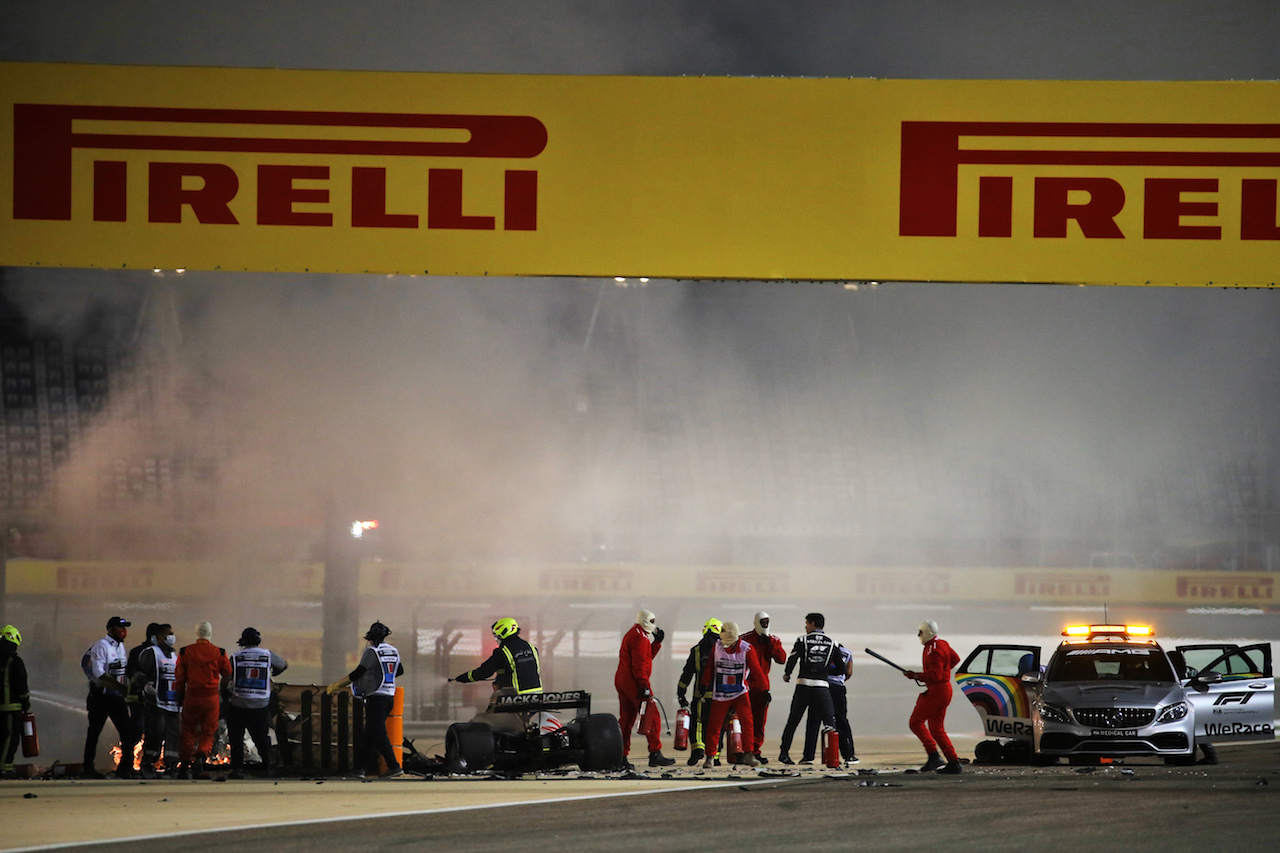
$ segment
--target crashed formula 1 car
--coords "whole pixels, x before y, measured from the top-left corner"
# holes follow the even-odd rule
[[[591,714],[591,695],[584,690],[495,697],[489,711],[470,722],[453,724],[447,729],[444,762],[440,770],[449,773],[472,773],[490,770],[501,772],[535,771],[575,764],[584,771],[607,771],[621,769],[624,762],[621,731],[617,718],[610,714]],[[564,720],[565,715],[557,712],[574,711],[572,719]]]

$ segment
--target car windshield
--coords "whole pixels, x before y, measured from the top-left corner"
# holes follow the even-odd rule
[[[1149,646],[1127,646],[1087,646],[1062,648],[1055,654],[1046,674],[1046,681],[1124,681],[1157,682],[1176,680],[1168,659],[1160,649]]]

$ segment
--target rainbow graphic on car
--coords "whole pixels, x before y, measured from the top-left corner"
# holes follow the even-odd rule
[[[957,673],[956,681],[964,695],[976,709],[983,723],[984,733],[988,736],[1031,740],[1033,732],[1030,716],[1030,703],[1023,685],[1016,677],[982,674],[971,674]]]

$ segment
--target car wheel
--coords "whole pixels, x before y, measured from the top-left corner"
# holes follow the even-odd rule
[[[582,719],[581,726],[582,758],[580,762],[581,769],[585,771],[597,771],[617,769],[621,766],[624,760],[621,729],[617,720],[612,714],[591,714]]]
[[[490,768],[494,762],[494,740],[492,731],[489,726],[483,723],[455,723],[447,729],[445,747],[446,766],[450,772],[459,773],[474,772]]]

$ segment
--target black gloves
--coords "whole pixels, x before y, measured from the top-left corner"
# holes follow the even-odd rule
[[[647,701],[651,698],[651,692],[648,687],[640,686],[637,689],[637,703],[643,703]]]
[[[665,636],[665,632],[660,627],[656,627],[654,631],[654,638],[653,642],[656,644],[661,644]]]
[[[689,707],[689,703],[687,698],[684,693],[678,693],[677,696],[679,707],[683,709]]]
[[[764,690],[762,692],[764,704],[766,705],[770,704],[772,699],[770,690]]]

